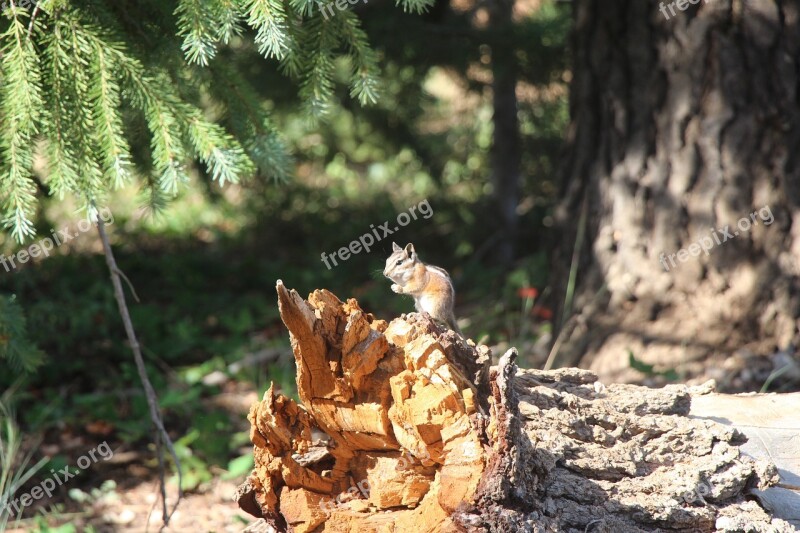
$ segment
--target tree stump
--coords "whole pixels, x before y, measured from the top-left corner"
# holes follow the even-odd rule
[[[490,371],[490,349],[464,340],[419,313],[406,314],[388,323],[364,312],[353,298],[343,303],[327,290],[315,290],[306,300],[277,281],[280,314],[289,331],[297,368],[298,403],[269,389],[249,412],[255,467],[236,495],[240,507],[280,532],[386,532],[401,533],[553,531],[576,532],[691,531],[795,531],[788,522],[773,517],[750,495],[750,489],[765,489],[780,480],[774,464],[744,455],[738,447],[746,440],[738,430],[707,419],[689,417],[692,393],[708,392],[675,385],[656,390],[630,385],[602,385],[592,372],[576,369],[549,371],[518,370],[514,362],[517,353],[510,349]]]

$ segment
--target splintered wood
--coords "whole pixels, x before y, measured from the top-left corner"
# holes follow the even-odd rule
[[[296,362],[298,393],[302,406],[270,389],[250,410],[251,438],[255,447],[255,469],[242,490],[243,508],[267,519],[278,529],[289,528],[296,532],[327,531],[357,531],[434,532],[455,530],[449,516],[459,507],[473,498],[486,466],[479,411],[476,380],[486,377],[489,357],[424,317],[409,321],[398,319],[389,324],[362,311],[354,299],[343,303],[327,290],[314,291],[306,301],[279,282],[277,287],[280,313],[289,331]],[[313,437],[315,431],[324,433],[323,439]]]
[[[572,368],[549,371],[519,370],[514,363],[516,352],[510,349],[490,372],[488,348],[471,344],[416,312],[385,323],[362,310],[354,299],[343,302],[326,290],[316,290],[306,300],[277,282],[278,302],[282,319],[289,330],[297,369],[299,404],[270,388],[249,412],[255,467],[236,495],[239,506],[275,530],[299,532],[406,533],[552,531],[578,532],[707,531],[794,531],[791,524],[769,513],[753,499],[751,488],[769,492],[780,476],[771,461],[750,459],[739,451],[744,439],[739,431],[708,419],[689,418],[692,397],[706,395],[713,389],[671,386],[656,390],[628,385],[603,386],[591,372]]]

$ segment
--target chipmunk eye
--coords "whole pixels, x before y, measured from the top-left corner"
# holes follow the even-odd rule
[[[403,261],[402,260],[398,260],[396,263],[396,265],[400,265]]]

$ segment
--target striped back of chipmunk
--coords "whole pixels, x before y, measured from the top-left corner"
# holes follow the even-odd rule
[[[442,274],[449,280],[451,280],[449,273],[444,269],[443,268],[432,265],[426,265],[427,267],[428,268],[436,271]]]

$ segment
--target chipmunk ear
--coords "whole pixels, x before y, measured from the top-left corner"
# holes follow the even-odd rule
[[[405,248],[405,251],[409,257],[413,257],[415,253],[415,251],[414,247],[412,243],[408,243]]]
[[[393,241],[392,246],[393,252],[401,251],[402,249],[401,247],[394,242]]]

